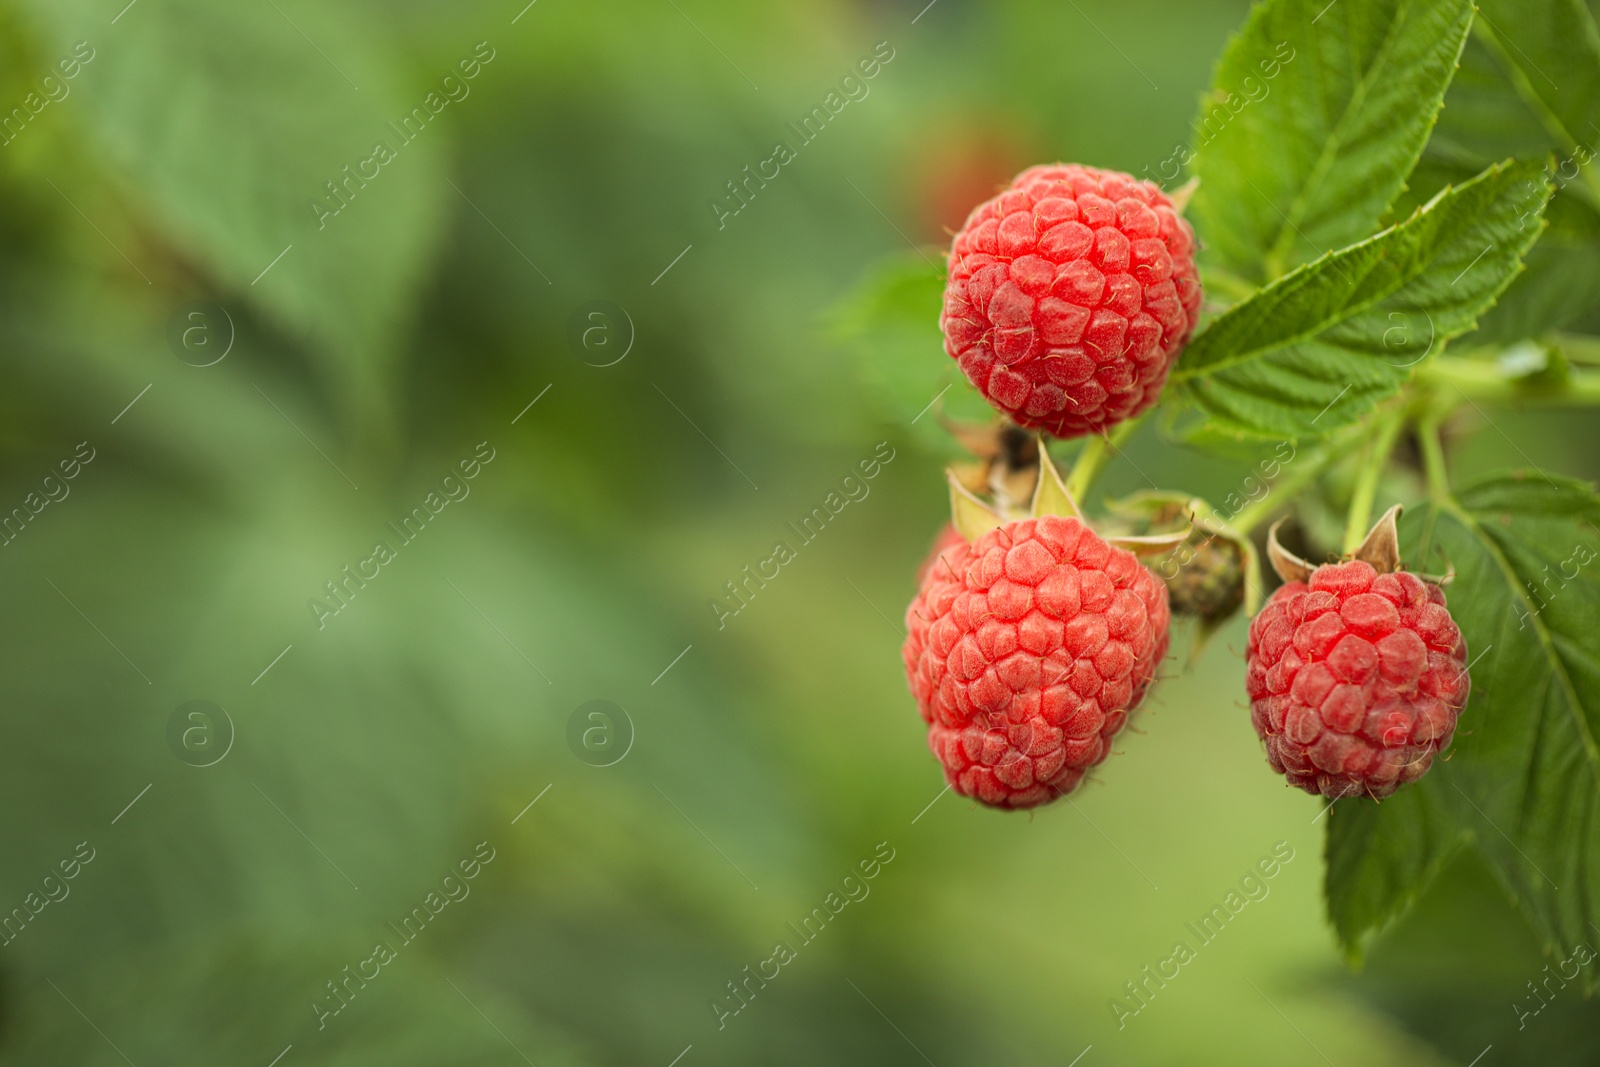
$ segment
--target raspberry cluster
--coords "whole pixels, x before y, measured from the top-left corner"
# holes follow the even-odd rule
[[[1163,493],[1122,502],[1120,528],[1156,531],[1185,515],[1183,530],[1100,535],[1091,530],[1039,437],[1031,451],[1004,445],[1020,426],[1062,438],[1101,432],[1152,407],[1195,325],[1201,301],[1193,234],[1178,205],[1156,186],[1119,172],[1062,164],[1026,169],[1005,191],[975,208],[953,240],[941,319],[946,351],[1003,417],[1000,429],[954,428],[983,464],[950,471],[952,519],[920,571],[902,654],[910,686],[951,789],[996,808],[1029,808],[1067,794],[1108,754],[1110,742],[1143,697],[1167,648],[1171,611],[1199,619],[1198,642],[1247,603],[1256,549],[1198,499]],[[1284,583],[1250,623],[1246,683],[1253,721],[1273,769],[1304,790],[1332,798],[1364,794],[1378,799],[1423,776],[1450,742],[1470,691],[1465,644],[1439,585],[1402,570],[1395,504],[1341,563],[1315,567],[1268,536],[1267,554]],[[1093,479],[1096,458],[1086,451],[1072,480],[1078,494]],[[1128,549],[1164,557],[1165,584]],[[1016,507],[1024,485],[1034,487],[1027,519]]]
[[[1254,728],[1263,740],[1271,767],[1303,790],[1332,798],[1361,794],[1382,798],[1426,773],[1437,753],[1447,748],[1470,691],[1464,639],[1447,609],[1443,589],[1408,572],[1381,573],[1362,559],[1314,568],[1307,581],[1291,581],[1278,588],[1249,628],[1246,682]]]
[[[1106,758],[1110,743],[1144,695],[1167,648],[1170,616],[1165,586],[1128,551],[1109,544],[1077,519],[1050,515],[1003,524],[972,543],[943,537],[906,616],[908,634],[902,652],[910,686],[929,731],[928,741],[954,791],[999,808],[1029,808],[1072,792],[1088,769]]]
[[[1019,175],[1008,190],[977,207],[954,238],[941,321],[947,352],[991,403],[1021,425],[1066,438],[1099,431],[1155,404],[1173,362],[1196,324],[1201,297],[1191,228],[1159,187],[1118,172],[1077,165],[1035,166]]]

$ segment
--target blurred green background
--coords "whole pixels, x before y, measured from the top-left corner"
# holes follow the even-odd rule
[[[1142,173],[1171,157],[1244,2],[838,2],[753,5],[704,0],[313,3],[297,0],[2,0],[0,16],[0,513],[14,515],[2,553],[0,912],[22,909],[0,948],[0,1060],[17,1064],[1071,1064],[1596,1062],[1600,1027],[1574,987],[1519,1029],[1517,1010],[1547,960],[1476,861],[1460,860],[1352,973],[1323,923],[1320,805],[1269,774],[1242,703],[1242,619],[1193,657],[1182,634],[1161,685],[1093,787],[1032,816],[998,814],[945,794],[901,673],[899,617],[945,507],[941,460],[903,413],[872,402],[850,353],[828,340],[828,314],[886,256],[940,243],[969,207],[1027,163],[1065,158]],[[1212,943],[1120,1027],[1111,1005],[1275,848],[1294,856]],[[894,459],[721,628],[710,605],[876,450]],[[1223,498],[1242,473],[1144,434],[1106,476],[1108,493],[1162,483]],[[1495,421],[1532,461],[1588,478],[1600,472],[1586,415],[1509,413]],[[873,51],[893,58],[733,216],[729,189]],[[1503,464],[1503,441],[1489,433],[1460,455],[1461,471]],[[773,979],[733,992],[782,940],[797,951]],[[808,944],[791,929],[832,895],[839,914]],[[420,506],[432,517],[409,544],[390,527]],[[341,607],[324,589],[362,566]]]

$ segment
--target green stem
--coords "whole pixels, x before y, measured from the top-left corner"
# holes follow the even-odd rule
[[[1121,444],[1133,435],[1144,416],[1140,416],[1120,422],[1106,435],[1089,436],[1065,479],[1065,486],[1071,498],[1081,506],[1099,473]]]
[[[1257,290],[1258,286],[1244,278],[1227,271],[1216,268],[1211,268],[1205,272],[1203,279],[1206,290],[1225,296],[1234,302],[1248,298]]]
[[[1132,436],[1146,416],[1144,413],[1117,424],[1110,433],[1110,442],[1114,450],[1118,448]]]
[[[1382,416],[1374,436],[1368,448],[1354,485],[1344,538],[1343,551],[1346,556],[1352,554],[1361,543],[1369,529],[1378,483],[1405,418],[1406,408],[1397,406]]]
[[[1600,338],[1585,335],[1566,333],[1556,333],[1549,338],[1553,344],[1570,363],[1594,366],[1600,366]]]
[[[1097,435],[1088,437],[1083,448],[1076,459],[1065,480],[1065,486],[1070,497],[1081,506],[1098,473],[1110,457],[1111,444],[1108,438]]]
[[[1451,500],[1450,485],[1439,430],[1444,413],[1431,411],[1424,415],[1418,426],[1418,436],[1430,498],[1434,503],[1442,505]]]
[[[1489,361],[1441,358],[1417,368],[1416,380],[1423,385],[1435,387],[1450,386],[1466,399],[1500,404],[1529,403],[1565,405],[1600,405],[1600,372],[1573,370],[1564,381],[1548,385],[1518,377],[1509,377],[1499,365]]]
[[[1241,535],[1246,535],[1316,479],[1329,463],[1343,452],[1330,441],[1304,455],[1298,454],[1289,463],[1280,479],[1272,484],[1262,499],[1242,509],[1229,521],[1229,525]],[[1344,437],[1337,440],[1342,444]]]

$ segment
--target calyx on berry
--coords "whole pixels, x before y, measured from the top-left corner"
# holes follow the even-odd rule
[[[1008,507],[1002,503],[986,503],[969,490],[954,469],[947,472],[951,495],[952,525],[971,543],[989,531],[1019,519],[1057,516],[1077,519],[1086,526],[1090,526],[1078,503],[1072,498],[1041,437],[1038,448],[1039,470],[1030,503],[1025,510]],[[1187,522],[1182,530],[1138,535],[1096,533],[1109,544],[1132,552],[1137,556],[1154,556],[1170,551],[1189,537],[1192,528]]]
[[[1368,563],[1380,574],[1392,573],[1402,569],[1399,550],[1397,520],[1402,511],[1402,505],[1396,503],[1379,518],[1350,558]],[[1284,582],[1307,582],[1317,567],[1285,549],[1278,540],[1276,533],[1286,519],[1280,519],[1270,529],[1267,544],[1268,558],[1275,571]]]

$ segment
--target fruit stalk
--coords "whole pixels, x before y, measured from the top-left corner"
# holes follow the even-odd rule
[[[1065,483],[1066,492],[1075,501],[1084,501],[1095,480],[1106,463],[1122,443],[1131,436],[1144,416],[1136,416],[1118,424],[1109,432],[1089,437],[1068,473]]]
[[[1441,413],[1434,412],[1424,416],[1418,427],[1418,437],[1430,498],[1436,504],[1444,504],[1451,499],[1450,485],[1440,435]]]
[[[1229,525],[1241,535],[1247,535],[1315,480],[1332,461],[1344,453],[1344,447],[1353,434],[1345,433],[1324,443],[1321,447],[1303,452],[1284,472],[1262,499],[1243,508],[1229,521]]]
[[[1354,484],[1342,549],[1346,555],[1353,553],[1364,537],[1371,523],[1371,515],[1379,479],[1405,420],[1406,409],[1398,405],[1381,417],[1375,436],[1370,444]]]
[[[1524,403],[1583,406],[1600,405],[1600,372],[1573,370],[1564,381],[1549,386],[1527,381],[1525,377],[1508,375],[1499,364],[1488,361],[1448,358],[1435,360],[1418,369],[1417,380],[1424,385],[1451,388],[1462,400],[1503,404]]]

